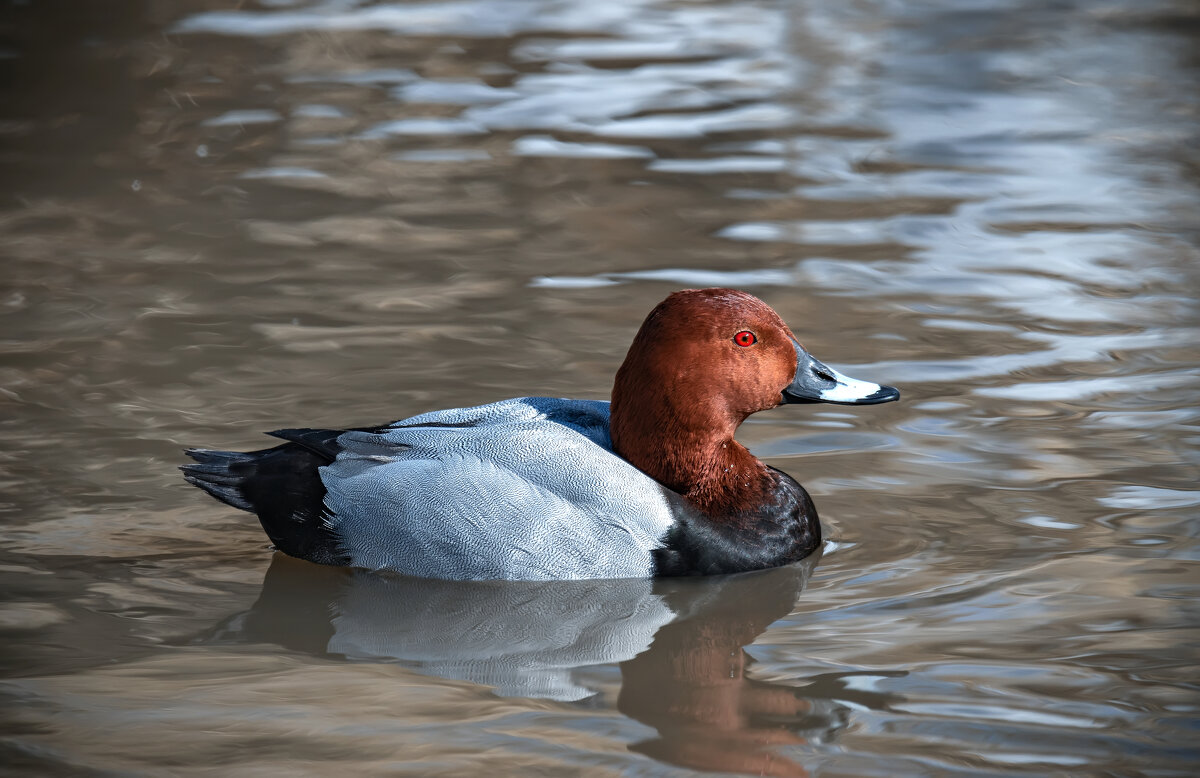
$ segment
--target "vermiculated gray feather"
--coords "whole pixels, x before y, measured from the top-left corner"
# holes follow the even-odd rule
[[[519,398],[476,407],[432,412],[398,422],[379,432],[346,432],[337,439],[343,450],[333,463],[320,469],[331,526],[354,565],[371,569],[386,568],[415,576],[538,580],[643,577],[652,574],[651,554],[674,521],[662,486],[611,452],[607,402],[550,398]]]

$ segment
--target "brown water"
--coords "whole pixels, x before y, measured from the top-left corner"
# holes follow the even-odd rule
[[[796,775],[1191,775],[1200,770],[1197,624],[1200,407],[1200,17],[1190,2],[669,2],[461,2],[373,4],[352,0],[128,2],[98,4],[7,3],[2,12],[0,370],[1,763],[8,774],[297,775],[687,774],[693,770]],[[720,580],[529,585],[431,583],[327,569],[272,556],[254,519],[211,501],[177,477],[183,445],[260,448],[275,427],[358,425],[529,393],[602,399],[641,317],[673,288],[740,286],[772,303],[817,356],[855,376],[900,386],[903,402],[874,408],[786,407],[751,419],[740,439],[813,492],[832,543],[806,566]]]

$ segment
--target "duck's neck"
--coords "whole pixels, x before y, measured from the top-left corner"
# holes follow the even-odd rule
[[[670,489],[684,496],[698,508],[713,518],[738,515],[742,507],[760,504],[764,494],[772,488],[774,481],[767,467],[733,438],[740,419],[729,419],[718,413],[714,418],[705,418],[690,408],[686,421],[668,407],[655,407],[654,403],[627,403],[615,395],[611,407],[610,429],[615,451],[640,470]]]

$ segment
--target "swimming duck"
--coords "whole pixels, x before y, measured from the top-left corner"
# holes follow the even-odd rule
[[[466,580],[546,580],[725,574],[779,566],[800,560],[816,549],[822,537],[816,509],[804,488],[788,475],[761,462],[734,439],[735,430],[750,414],[788,403],[876,404],[899,399],[897,389],[847,377],[810,356],[778,314],[755,296],[729,288],[676,291],[653,309],[642,324],[615,379],[611,402],[526,396],[473,407],[430,412],[380,426],[345,430],[287,429],[268,433],[286,443],[250,453],[187,449],[196,464],[182,466],[185,479],[228,505],[257,514],[273,545],[289,555],[324,564],[388,570],[419,577]]]

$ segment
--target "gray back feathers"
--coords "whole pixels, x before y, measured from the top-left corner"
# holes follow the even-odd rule
[[[644,577],[652,573],[651,554],[673,522],[663,487],[612,452],[608,431],[608,402],[546,398],[519,398],[477,407],[432,412],[398,422],[380,432],[346,432],[337,441],[344,449],[333,463],[320,469],[333,528],[354,565],[434,578],[535,580]]]

